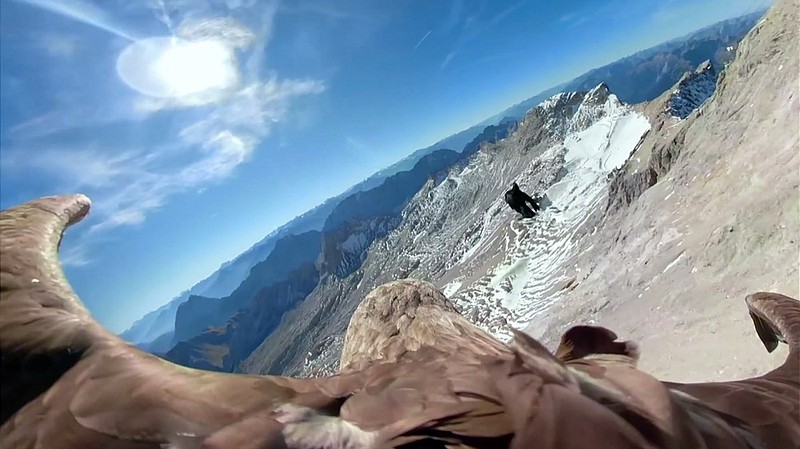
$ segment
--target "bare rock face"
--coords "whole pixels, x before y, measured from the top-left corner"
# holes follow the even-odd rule
[[[699,107],[714,93],[716,87],[717,73],[710,61],[706,61],[693,72],[687,72],[678,82],[676,86],[673,90],[667,106],[669,114],[684,119],[686,118]]]
[[[659,97],[641,107],[653,126],[652,130],[645,135],[637,146],[633,160],[612,174],[606,212],[614,213],[628,206],[639,197],[649,188],[656,184],[660,176],[664,176],[669,171],[684,145],[685,134],[684,129],[689,122],[685,120],[701,107],[715,92],[718,74],[709,60],[705,61],[694,71],[685,73],[675,85]]]
[[[381,285],[370,293],[358,306],[352,316],[344,342],[340,363],[341,371],[360,370],[374,362],[396,362],[408,351],[414,351],[430,345],[445,354],[457,351],[469,351],[482,354],[506,354],[509,350],[501,342],[463,317],[449,300],[433,284],[415,279],[405,279]]]
[[[794,296],[798,293],[798,256],[800,252],[800,151],[800,109],[798,1],[779,0],[738,45],[735,59],[722,71],[713,96],[684,120],[666,115],[663,101],[642,106],[653,127],[628,163],[626,174],[655,169],[658,181],[631,204],[590,224],[597,231],[581,243],[575,264],[582,268],[580,283],[561,298],[561,307],[553,307],[532,322],[528,330],[552,344],[563,329],[576,322],[595,322],[642,343],[641,368],[674,381],[725,380],[764,372],[786,353],[766,355],[747,340],[752,337],[749,319],[740,314],[734,298],[756,290],[772,289]],[[737,362],[719,367],[733,355]],[[674,369],[683,364],[692,370]]]
[[[656,172],[652,167],[632,174],[625,174],[624,170],[612,178],[612,180],[609,185],[609,195],[606,210],[617,210],[629,205],[634,201],[649,188],[656,184],[658,176]]]

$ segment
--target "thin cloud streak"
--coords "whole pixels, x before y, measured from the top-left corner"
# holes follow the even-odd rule
[[[512,5],[505,9],[489,20],[489,27],[496,26],[498,24],[506,17],[526,4],[523,0]]]
[[[426,39],[431,33],[432,30],[430,30],[417,42],[418,43],[414,46],[413,51],[416,51],[418,48]]]
[[[69,18],[93,27],[99,29],[103,30],[130,41],[136,40],[132,33],[113,23],[113,19],[104,11],[93,4],[79,0],[74,0],[67,2],[60,0],[16,0],[22,3],[39,8],[64,17]]]
[[[82,267],[90,264],[91,260],[88,253],[89,253],[88,246],[81,242],[75,245],[71,245],[59,251],[59,257],[63,265],[67,267]]]
[[[450,51],[452,52],[448,53],[440,65],[440,70],[444,70],[445,67],[449,64],[456,54],[456,51]]]
[[[78,39],[74,37],[61,34],[46,34],[38,37],[38,46],[51,56],[67,59],[72,58],[76,53],[78,49]]]
[[[193,149],[196,155],[190,163],[167,170],[161,169],[165,164],[163,154],[148,154],[149,162],[143,166],[132,166],[131,173],[135,173],[135,181],[117,186],[114,193],[98,203],[97,210],[103,214],[103,220],[90,228],[91,232],[107,231],[119,226],[139,224],[145,220],[147,213],[162,206],[169,196],[205,186],[231,176],[239,165],[248,161],[259,143],[270,134],[273,126],[286,118],[293,100],[297,97],[322,93],[326,86],[318,80],[279,80],[275,74],[266,82],[246,87],[203,119],[182,129],[179,134],[179,139],[186,149]]]
[[[511,14],[525,5],[525,1],[520,1],[509,6],[487,20],[483,21],[478,18],[481,11],[467,18],[463,23],[463,30],[452,49],[445,57],[440,65],[440,71],[442,71],[447,67],[458,52],[462,50],[467,43],[498,26],[503,20]],[[451,18],[454,16],[451,10]],[[460,15],[460,8],[458,11]]]

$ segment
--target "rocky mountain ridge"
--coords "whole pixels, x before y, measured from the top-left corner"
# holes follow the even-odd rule
[[[579,254],[568,262],[582,269],[577,283],[545,314],[533,319],[525,329],[548,345],[556,344],[553,337],[576,321],[602,324],[639,343],[642,351],[640,366],[654,375],[679,382],[691,382],[700,379],[730,380],[764,372],[787,354],[783,349],[767,355],[754,341],[749,317],[742,310],[743,296],[758,290],[798,295],[798,258],[800,254],[800,121],[800,29],[800,11],[796,0],[778,0],[738,45],[735,57],[720,74],[712,97],[682,120],[666,112],[671,91],[639,109],[654,126],[620,173],[630,177],[653,171],[657,179],[629,204],[595,210],[586,225],[597,229],[593,235],[577,242]],[[693,366],[692,371],[676,371],[672,366]],[[725,358],[737,363],[721,365],[721,347]]]
[[[673,90],[668,102],[667,109],[670,114],[679,118],[684,119],[692,112],[705,102],[713,93],[716,87],[717,73],[710,61],[707,61],[702,64],[693,72],[688,72],[683,75]]]
[[[172,345],[176,344],[200,334],[208,328],[222,326],[238,311],[248,307],[258,293],[262,290],[287,279],[292,272],[305,265],[313,264],[319,255],[320,242],[322,241],[322,233],[318,231],[310,231],[299,235],[289,235],[276,242],[274,250],[262,261],[253,266],[249,276],[228,296],[221,298],[211,298],[192,295],[186,302],[180,305],[176,314],[175,330]]]
[[[408,201],[428,179],[435,178],[460,158],[470,154],[487,139],[503,139],[516,125],[516,121],[507,121],[502,125],[488,127],[459,153],[448,150],[440,150],[424,156],[411,170],[397,173],[387,178],[383,184],[363,192],[354,193],[334,208],[321,232],[312,231],[299,235],[288,235],[279,240],[268,257],[253,267],[249,275],[231,295],[223,298],[210,298],[194,296],[180,306],[176,316],[176,324],[167,358],[176,362],[209,369],[230,370],[271,332],[283,315],[314,288],[322,276],[330,275],[344,278],[359,267],[370,244],[375,240],[386,235],[400,223],[400,212]],[[263,323],[253,322],[253,317],[270,317]]]
[[[320,230],[331,212],[342,200],[355,193],[371,189],[380,185],[389,177],[399,172],[410,170],[423,156],[440,149],[459,151],[489,126],[501,125],[505,118],[519,120],[531,109],[544,100],[559,92],[587,90],[605,81],[623,102],[634,103],[655,98],[676,81],[686,70],[691,70],[704,60],[711,60],[717,70],[730,60],[737,43],[760,17],[761,12],[715,24],[683,37],[635,54],[589,72],[571,81],[546,90],[489,118],[485,121],[418,151],[327,201],[276,230],[237,258],[223,264],[219,270],[158,309],[145,315],[121,335],[133,343],[146,343],[174,330],[175,315],[178,307],[192,295],[222,297],[230,294],[248,275],[253,266],[266,258],[277,240],[291,234],[298,234],[311,230]],[[658,67],[659,73],[653,72]]]
[[[557,95],[531,111],[510,136],[493,144],[485,144],[469,159],[453,167],[442,178],[429,180],[403,210],[401,223],[385,237],[373,242],[360,268],[345,278],[327,278],[295,309],[286,314],[284,321],[237,369],[246,372],[286,372],[306,374],[334,371],[349,314],[367,292],[379,284],[403,277],[416,277],[447,285],[447,292],[463,314],[481,326],[501,336],[504,324],[528,319],[523,293],[517,303],[502,300],[503,294],[475,299],[471,285],[492,285],[500,290],[514,287],[512,277],[499,274],[494,268],[504,261],[521,268],[518,247],[523,240],[545,241],[551,233],[558,235],[564,227],[562,220],[580,220],[582,207],[572,199],[585,196],[594,201],[610,170],[624,162],[647,127],[647,122],[618,100],[603,83],[589,91]],[[502,193],[514,179],[532,193],[546,194],[552,204],[542,215],[533,219],[518,220],[502,201]],[[543,225],[547,234],[536,236]],[[566,242],[562,251],[569,252]]]
[[[259,290],[247,305],[237,311],[220,326],[212,326],[192,337],[178,342],[165,355],[166,359],[182,365],[217,371],[229,372],[251,353],[259,343],[277,327],[286,311],[292,309],[314,289],[319,281],[319,273],[313,263],[305,263],[294,270],[283,280]]]
[[[348,279],[327,279],[236,369],[246,372],[282,372],[308,375],[335,371],[341,344],[340,323],[346,323],[356,300],[380,283],[407,276],[436,281],[469,319],[503,339],[505,323],[523,329],[552,346],[565,328],[579,321],[623,329],[646,348],[643,362],[647,370],[682,382],[706,378],[730,379],[759,372],[745,371],[738,365],[719,370],[714,351],[723,346],[749,362],[742,366],[771,366],[769,359],[785,358],[785,352],[767,356],[752,340],[747,315],[741,312],[740,297],[755,290],[785,291],[797,296],[797,258],[800,253],[800,183],[797,176],[800,140],[798,78],[798,12],[795,2],[780,0],[738,46],[735,58],[721,74],[714,93],[682,119],[672,115],[667,107],[675,89],[669,89],[655,101],[633,107],[607,100],[607,112],[576,127],[576,131],[545,143],[524,127],[535,120],[526,116],[516,133],[495,145],[484,147],[468,165],[454,168],[442,182],[429,182],[403,211],[404,222],[389,235],[373,244],[361,268]],[[517,179],[521,174],[537,181],[522,188],[536,191],[540,184],[551,204],[540,216],[530,220],[512,220],[501,204],[493,205],[504,186],[491,184],[493,179]],[[617,197],[626,191],[609,189],[609,180],[620,178],[642,182],[640,196],[624,202]],[[692,373],[669,371],[674,362],[698,367]],[[570,96],[558,96],[552,102],[567,104]],[[460,242],[471,239],[463,253],[457,249]],[[557,121],[549,129],[570,129]],[[493,193],[484,198],[483,186]]]

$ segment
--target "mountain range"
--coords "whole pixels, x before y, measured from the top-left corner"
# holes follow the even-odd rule
[[[362,298],[377,285],[409,276],[440,285],[462,314],[473,322],[502,338],[507,323],[518,327],[545,305],[540,299],[554,286],[566,282],[553,267],[572,254],[568,239],[593,205],[600,201],[609,174],[624,163],[650,125],[601,83],[591,90],[555,95],[529,112],[509,137],[481,147],[472,157],[425,184],[404,209],[402,222],[387,236],[371,245],[360,268],[345,278],[326,278],[236,369],[252,373],[284,372],[305,375],[335,372],[348,319]],[[525,192],[548,197],[548,206],[536,218],[522,219],[506,206],[501,194],[515,180]],[[324,310],[324,319],[317,318],[318,310]]]
[[[422,149],[277,229],[259,243],[165,305],[140,319],[121,335],[144,348],[182,364],[223,371],[272,372],[323,372],[335,366],[329,356],[338,348],[349,311],[367,291],[381,281],[415,274],[442,282],[471,319],[495,330],[506,322],[523,322],[544,305],[526,306],[506,298],[531,296],[518,290],[527,281],[516,276],[515,265],[504,275],[487,275],[483,268],[516,251],[511,243],[524,237],[547,241],[567,240],[586,208],[593,206],[604,183],[648,130],[632,116],[631,104],[654,99],[673,86],[685,93],[686,101],[674,100],[677,115],[688,114],[708,98],[708,86],[727,63],[738,42],[759,18],[758,14],[727,21],[625,58],[534,96],[469,129]],[[562,211],[535,236],[528,230],[499,226],[511,218],[499,198],[504,187],[517,178],[526,190],[545,195],[551,210]],[[469,288],[458,288],[477,282],[502,292],[505,299],[487,308],[488,295],[477,300]],[[612,152],[598,160],[584,155],[594,144]],[[706,60],[708,68],[698,71],[706,84],[702,87],[688,74]],[[569,284],[566,276],[541,285]],[[540,249],[568,255],[568,248]],[[511,146],[517,154],[508,162]]]

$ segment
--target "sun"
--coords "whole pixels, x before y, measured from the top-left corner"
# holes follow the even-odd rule
[[[128,86],[147,95],[157,97],[184,98],[222,91],[235,86],[240,81],[236,58],[232,48],[215,39],[189,40],[172,37],[158,37],[145,39],[132,43],[121,52],[117,60],[117,71],[120,77]]]
[[[231,70],[233,63],[233,55],[229,48],[214,40],[190,41],[175,41],[165,49],[153,66],[153,70],[161,80],[171,95],[178,97],[197,93],[210,89],[223,89],[236,81],[235,71]]]

